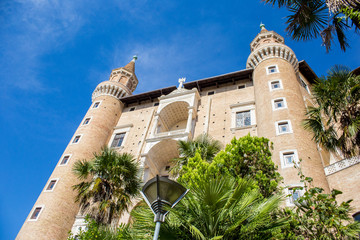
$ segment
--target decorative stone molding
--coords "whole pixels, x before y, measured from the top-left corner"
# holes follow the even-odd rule
[[[294,67],[295,71],[298,71],[298,61],[294,52],[288,47],[286,45],[274,43],[269,43],[271,44],[265,44],[261,47],[253,51],[250,55],[247,60],[247,68],[254,68],[263,61],[267,59],[274,58],[281,58],[287,61]]]
[[[130,90],[127,87],[120,83],[119,83],[107,81],[100,83],[95,89],[92,95],[92,102],[96,98],[103,95],[107,95],[112,96],[118,99],[132,94]]]
[[[325,174],[327,176],[328,176],[335,173],[347,168],[348,168],[359,163],[360,163],[360,156],[355,156],[355,157],[344,159],[340,161],[334,163],[324,168]]]
[[[110,81],[118,82],[122,76],[125,76],[131,83],[132,88],[130,89],[132,93],[136,88],[138,83],[138,79],[137,78],[134,74],[127,70],[123,68],[113,69],[110,75],[109,80]]]
[[[267,31],[263,32],[260,32],[254,39],[250,44],[251,51],[255,51],[253,50],[260,46],[260,43],[266,43],[267,41],[271,42],[280,43],[284,44],[284,38],[280,35],[273,31]]]

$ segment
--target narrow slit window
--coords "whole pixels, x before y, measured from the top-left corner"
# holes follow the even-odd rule
[[[209,91],[211,92],[208,92],[207,96],[208,94],[208,96],[213,95],[216,93],[213,91]]]
[[[42,209],[42,207],[36,207],[32,214],[30,218],[31,220],[35,220],[38,219],[39,216]]]
[[[91,118],[86,118],[83,123],[83,125],[85,125],[89,124]]]
[[[159,103],[157,102],[158,103],[154,103],[154,106],[159,106]]]
[[[72,143],[78,143],[80,141],[80,137],[81,137],[79,134],[77,137],[76,135]]]
[[[93,108],[98,108],[100,104],[100,102],[95,102],[93,106]]]
[[[129,111],[134,111],[135,109],[135,107],[132,107],[132,109],[131,107]]]
[[[51,180],[46,189],[46,191],[52,191],[54,188],[56,184],[57,180]]]
[[[239,84],[238,89],[243,89],[247,86],[245,84],[244,85],[240,85]]]
[[[66,165],[68,163],[70,156],[66,155],[68,156],[64,156],[61,161],[60,165]]]
[[[115,136],[113,141],[111,147],[120,147],[122,145],[125,135],[125,133],[117,133]]]

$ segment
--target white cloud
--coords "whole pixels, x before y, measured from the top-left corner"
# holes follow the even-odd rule
[[[40,91],[46,88],[41,80],[39,80],[39,74],[37,70],[40,68],[41,62],[40,57],[47,53],[60,48],[74,37],[84,23],[84,19],[78,13],[79,4],[75,1],[56,1],[34,0],[19,0],[5,3],[1,10],[4,19],[4,23],[0,28],[0,32],[2,36],[0,50],[2,54],[0,62],[4,70],[3,75],[1,78],[5,85],[26,90]]]

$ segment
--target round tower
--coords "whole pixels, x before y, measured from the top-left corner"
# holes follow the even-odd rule
[[[57,239],[62,240],[67,238],[79,209],[79,204],[75,202],[76,193],[71,187],[79,182],[72,172],[73,165],[77,160],[84,159],[91,159],[94,152],[99,152],[101,148],[107,144],[122,112],[123,105],[119,99],[132,93],[135,89],[138,83],[135,73],[135,64],[136,56],[132,61],[124,67],[113,70],[108,81],[101,82],[95,89],[92,95],[92,103],[90,107],[56,166],[54,170],[21,229],[16,239],[32,240],[47,239]]]
[[[326,178],[324,173],[322,161],[316,145],[312,140],[311,133],[303,129],[302,121],[305,117],[306,109],[301,89],[298,62],[295,54],[289,47],[284,44],[284,38],[275,32],[266,30],[264,25],[260,24],[261,31],[250,44],[251,53],[248,58],[247,63],[247,68],[254,68],[253,77],[255,96],[257,127],[258,135],[264,137],[269,138],[274,144],[273,159],[275,163],[279,167],[279,171],[284,178],[284,184],[290,188],[302,185],[293,164],[297,164],[301,158],[302,160],[301,164],[303,172],[306,176],[313,177],[315,186],[323,187],[327,192],[329,189]]]

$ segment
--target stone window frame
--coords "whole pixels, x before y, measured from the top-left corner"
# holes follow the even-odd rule
[[[92,116],[86,116],[82,122],[81,126],[85,126],[89,125],[92,119]],[[85,124],[85,122],[88,118],[89,120],[89,122]]]
[[[63,154],[61,158],[60,159],[58,166],[65,166],[69,164],[67,163],[69,163],[72,156],[72,154]],[[69,157],[66,163],[65,164],[61,164],[63,160],[67,155]]]
[[[291,121],[289,120],[279,120],[281,121],[277,121],[275,122],[275,126],[276,134],[277,136],[287,134],[291,134],[293,133],[292,124],[291,126]],[[284,122],[288,123],[288,127],[289,131],[285,132],[281,132],[280,134],[279,128],[279,124],[281,124],[286,123]]]
[[[35,205],[32,210],[30,215],[29,216],[27,221],[31,221],[33,222],[38,220],[45,207],[45,205]],[[36,209],[39,209],[37,208],[41,208],[39,213],[35,219],[32,218],[32,216],[33,216]]]
[[[56,186],[59,181],[59,178],[50,178],[45,187],[44,192],[53,192]],[[53,181],[55,181],[55,183],[52,189],[48,190],[49,184]]]
[[[270,92],[280,90],[284,89],[283,88],[283,84],[281,79],[275,79],[268,81],[268,83]],[[278,88],[272,88],[272,84],[273,82],[277,82],[278,81],[280,85],[280,87]]]
[[[292,195],[291,190],[295,188],[299,188],[299,189],[295,190],[299,192],[299,197],[303,196],[305,192],[304,185],[304,183],[296,183],[298,184],[293,184],[287,185],[285,189],[284,188],[286,199],[286,205],[287,207],[291,207],[295,206],[295,204],[293,200],[292,201],[292,196],[289,196],[290,194]],[[303,189],[300,189],[301,187]]]
[[[127,125],[122,125],[114,128],[114,130],[110,139],[108,143],[108,147],[113,149],[120,150],[124,148],[125,144],[127,141],[129,134],[130,130],[133,126],[133,124],[125,124]],[[125,134],[124,138],[120,147],[111,147],[112,144],[116,135],[116,134],[124,133],[125,133]]]
[[[256,121],[255,106],[255,102],[251,101],[253,102],[247,102],[234,104],[230,105],[231,113],[231,126],[230,130],[232,131],[237,130],[249,128],[256,126]],[[246,111],[250,111],[251,123],[251,125],[242,127],[236,127],[236,113],[240,112],[244,112]]]
[[[91,109],[98,109],[102,102],[102,100],[98,100],[100,101],[96,101],[91,105]],[[97,102],[98,104],[98,105],[96,108],[95,105]]]
[[[266,71],[267,75],[279,73],[279,69],[277,64],[273,64],[273,65],[266,66]],[[276,71],[274,72],[270,72],[269,69],[270,68],[272,67],[275,67]]]
[[[81,141],[83,134],[77,134],[72,138],[70,146],[71,145],[79,144],[80,140]],[[74,142],[77,137],[79,137],[79,140],[76,142]]]
[[[297,166],[299,163],[299,158],[298,153],[296,149],[287,149],[279,152],[280,157],[281,167],[282,169],[286,168],[290,168],[294,167],[295,163]],[[293,153],[294,155],[294,159],[292,164],[290,164],[286,163],[284,156],[285,155],[290,153]]]
[[[288,108],[287,105],[286,98],[284,97],[280,97],[278,98],[272,99],[272,104],[271,102],[272,106],[272,110],[275,111],[286,109]],[[279,100],[283,100],[284,106],[280,108],[276,108],[275,104],[276,103],[274,102]]]

